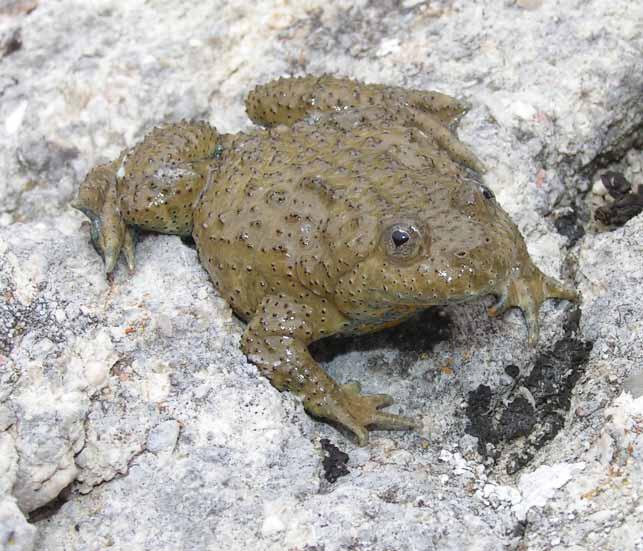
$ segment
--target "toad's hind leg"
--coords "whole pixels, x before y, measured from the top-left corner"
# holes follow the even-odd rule
[[[266,297],[245,331],[242,341],[242,350],[277,389],[290,391],[302,398],[305,409],[311,414],[334,422],[348,429],[356,435],[359,445],[365,445],[368,440],[368,428],[407,430],[417,426],[413,419],[380,411],[393,403],[392,397],[384,394],[363,395],[356,383],[339,385],[317,364],[308,351],[307,344],[323,336],[320,330],[315,330],[308,320],[325,320],[329,327],[344,320],[338,312],[332,312],[328,305],[324,305],[323,314],[313,306],[299,304],[293,299],[285,295]]]
[[[122,251],[130,268],[134,269],[134,237],[132,226],[163,233],[186,235],[191,234],[193,205],[204,185],[209,168],[217,156],[222,137],[206,123],[191,123],[183,122],[156,128],[149,133],[141,143],[122,153],[116,161],[95,167],[81,185],[78,196],[72,205],[87,215],[91,222],[91,236],[94,247],[103,256],[107,274],[113,270]]]
[[[442,124],[447,125],[455,121],[467,111],[467,105],[447,95],[432,91],[426,91],[376,84],[365,84],[351,79],[322,75],[321,77],[311,76],[292,78],[281,78],[256,87],[246,98],[246,110],[249,116],[255,123],[267,126],[278,124],[290,125],[303,118],[311,111],[333,112],[349,108],[363,108],[376,106],[387,109],[412,107],[431,114]]]
[[[324,75],[320,77],[313,76],[279,79],[257,87],[247,95],[246,110],[253,122],[266,126],[278,124],[292,125],[313,111],[338,112],[352,108],[373,110],[378,109],[385,116],[407,126],[416,126],[433,138],[453,159],[480,172],[485,172],[484,166],[468,148],[457,139],[450,129],[467,110],[467,105],[450,96],[437,92],[374,84],[366,84],[348,79]]]

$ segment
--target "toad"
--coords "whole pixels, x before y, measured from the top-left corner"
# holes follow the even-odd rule
[[[308,351],[308,344],[330,335],[366,333],[394,326],[423,308],[469,301],[491,294],[498,300],[488,311],[494,317],[515,306],[524,311],[531,343],[538,339],[538,309],[547,298],[576,300],[576,292],[541,272],[530,259],[521,234],[480,177],[485,167],[451,130],[467,108],[462,102],[441,93],[370,84],[327,76],[280,79],[255,88],[247,97],[246,110],[251,120],[262,127],[239,134],[222,134],[205,122],[180,122],[155,128],[139,144],[123,152],[118,159],[90,170],[73,205],[89,217],[93,247],[104,257],[106,273],[113,272],[121,253],[132,271],[135,264],[135,229],[194,237],[200,260],[220,293],[247,324],[242,340],[243,351],[276,388],[295,393],[309,413],[347,428],[363,446],[371,429],[413,429],[417,421],[382,410],[394,402],[387,394],[362,394],[358,383],[338,384],[317,364]]]

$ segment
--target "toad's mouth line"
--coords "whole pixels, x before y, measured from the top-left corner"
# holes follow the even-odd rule
[[[475,301],[488,296],[498,297],[503,294],[496,284],[485,289],[473,291],[442,293],[420,293],[387,292],[381,289],[373,290],[371,296],[375,298],[365,302],[374,307],[393,308],[397,307],[402,308],[415,308],[419,309],[434,306],[442,306],[455,303],[466,303]]]

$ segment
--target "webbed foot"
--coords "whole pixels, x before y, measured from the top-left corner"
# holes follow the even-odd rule
[[[493,317],[499,316],[512,307],[518,307],[523,311],[527,325],[529,345],[533,346],[537,343],[539,335],[539,311],[545,300],[552,298],[577,301],[579,297],[576,291],[552,278],[544,274],[529,261],[527,269],[522,271],[520,277],[512,280],[493,306],[488,309],[488,314]]]
[[[82,212],[89,218],[91,225],[90,233],[92,244],[97,252],[103,257],[104,261],[106,274],[112,273],[122,252],[131,271],[135,270],[135,239],[134,230],[126,224],[122,218],[117,200],[116,173],[120,159],[111,163],[100,165],[90,171],[80,188],[78,198],[70,205]]]
[[[361,386],[356,382],[338,386],[337,391],[330,394],[322,400],[309,403],[304,402],[305,408],[314,415],[328,419],[348,429],[356,436],[358,445],[363,446],[368,443],[368,427],[386,430],[409,430],[418,428],[418,423],[413,418],[380,411],[384,408],[393,404],[394,400],[388,394],[377,394],[367,395],[361,394]]]

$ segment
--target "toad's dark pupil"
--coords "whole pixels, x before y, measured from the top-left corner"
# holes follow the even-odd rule
[[[394,243],[396,247],[399,247],[408,241],[410,238],[409,234],[407,232],[399,230],[394,230],[392,234],[392,238]]]

